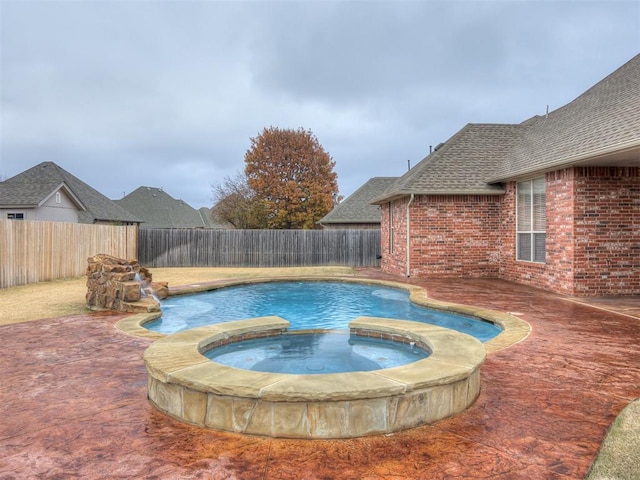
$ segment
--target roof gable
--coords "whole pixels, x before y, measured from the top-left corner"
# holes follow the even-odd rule
[[[57,193],[64,193],[67,197],[76,207],[80,211],[86,211],[86,207],[67,185],[63,182],[48,195],[42,199],[38,206],[42,206],[44,204],[52,197]]]

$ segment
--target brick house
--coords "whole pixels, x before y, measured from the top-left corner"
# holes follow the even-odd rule
[[[640,59],[638,55],[564,107],[516,125],[494,124],[469,124],[437,148],[371,203],[381,206],[382,271],[413,277],[489,277],[505,279],[563,294],[580,296],[640,294]]]

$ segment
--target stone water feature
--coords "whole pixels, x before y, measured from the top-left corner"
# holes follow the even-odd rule
[[[113,310],[130,313],[153,312],[160,311],[160,300],[168,297],[168,286],[166,282],[152,282],[152,276],[148,269],[141,267],[137,260],[125,260],[106,254],[98,254],[88,258],[87,277],[87,290],[86,299],[88,307],[92,310]]]

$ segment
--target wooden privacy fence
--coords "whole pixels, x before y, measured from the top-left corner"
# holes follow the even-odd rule
[[[99,253],[104,253],[127,259],[137,258],[137,226],[121,226],[35,221],[0,220],[0,288],[84,275],[87,267],[87,258]]]
[[[339,265],[361,267],[372,267],[379,266],[380,242],[380,230],[255,230],[169,229],[140,228],[139,233],[139,251],[138,257],[140,264],[149,267],[277,267],[300,266],[322,266]]]

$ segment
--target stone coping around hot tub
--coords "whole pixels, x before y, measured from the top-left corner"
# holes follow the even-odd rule
[[[255,277],[243,279],[236,279],[173,287],[168,288],[170,296],[187,294],[200,293],[227,287],[269,282],[308,281],[325,281],[355,283],[377,285],[409,291],[410,300],[414,303],[428,308],[471,316],[498,325],[503,331],[494,338],[483,343],[487,353],[495,352],[511,346],[525,339],[531,333],[531,326],[525,321],[511,314],[484,308],[436,300],[428,297],[427,292],[423,287],[385,280],[360,278],[348,276],[284,276],[282,277]],[[154,339],[162,338],[164,334],[148,330],[143,326],[161,317],[161,312],[135,314],[118,322],[117,327],[122,331],[131,335]]]
[[[486,358],[486,351],[481,342],[471,336],[448,329],[412,321],[369,317],[360,317],[349,324],[351,331],[360,334],[414,341],[429,348],[431,356],[406,365],[365,372],[299,375],[250,371],[227,366],[208,359],[201,353],[222,340],[286,332],[290,323],[278,317],[261,317],[200,327],[166,336],[154,342],[143,354],[149,377],[148,398],[156,407],[174,417],[200,426],[237,432],[288,438],[344,438],[397,431],[442,419],[464,410],[474,402],[480,390],[480,367]],[[361,425],[362,415],[369,417],[374,423]],[[294,425],[288,423],[301,416],[302,420]]]

